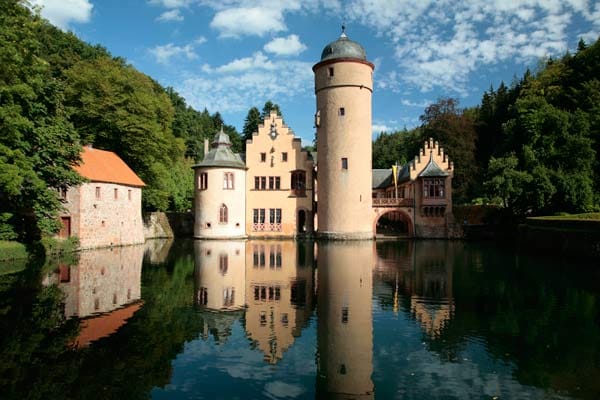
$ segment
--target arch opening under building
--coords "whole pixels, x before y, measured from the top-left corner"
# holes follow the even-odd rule
[[[412,237],[412,223],[409,217],[404,212],[393,210],[391,211],[387,211],[381,214],[377,219],[375,225],[376,237],[384,237],[388,236],[393,237]]]

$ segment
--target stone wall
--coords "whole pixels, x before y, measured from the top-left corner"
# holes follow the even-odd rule
[[[91,182],[69,189],[65,206],[67,212],[63,216],[71,216],[71,235],[79,238],[80,248],[84,249],[91,248],[137,244],[144,242],[141,212],[141,188],[117,184],[97,182]]]
[[[144,235],[145,239],[184,237],[192,237],[194,229],[194,217],[193,213],[176,213],[152,212],[144,215]]]

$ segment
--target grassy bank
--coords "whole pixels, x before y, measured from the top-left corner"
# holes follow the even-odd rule
[[[78,250],[78,242],[77,238],[70,238],[65,240],[52,238],[44,238],[41,240],[28,245],[13,241],[0,241],[0,261],[4,261],[25,260],[29,258],[57,255],[71,253]]]
[[[0,241],[0,261],[4,260],[8,261],[12,260],[25,259],[29,256],[27,249],[25,245],[21,243],[12,241]]]
[[[594,213],[570,214],[564,214],[560,215],[552,216],[532,217],[532,219],[541,220],[595,220],[600,221],[600,212],[596,212]]]

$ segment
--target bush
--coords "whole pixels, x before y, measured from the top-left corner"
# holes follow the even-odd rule
[[[4,212],[5,213],[0,213],[0,240],[8,241],[16,239],[17,235],[14,229],[12,222],[13,214]]]

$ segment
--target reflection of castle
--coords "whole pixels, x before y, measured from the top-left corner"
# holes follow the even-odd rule
[[[301,243],[292,241],[249,241],[246,250],[246,289],[247,293],[246,330],[248,336],[264,354],[265,361],[275,363],[283,357],[283,353],[293,344],[295,337],[299,336],[312,311],[313,299],[313,274],[312,263],[305,260],[312,261],[312,246],[305,246]]]
[[[141,296],[141,273],[144,250],[144,246],[129,246],[125,247],[108,248],[81,252],[78,265],[72,266],[61,264],[56,272],[46,277],[44,284],[57,284],[65,296],[65,314],[67,318],[74,317],[85,318],[81,324],[81,330],[76,345],[82,347],[97,339],[112,334],[122,326],[141,306],[139,300]]]
[[[429,242],[404,242],[400,245],[395,243],[382,243],[377,245],[376,273],[378,278],[392,284],[394,292],[393,298],[395,310],[399,309],[400,296],[404,293],[409,300],[410,312],[421,325],[425,333],[432,337],[439,336],[445,326],[453,317],[455,308],[452,293],[452,280],[453,262],[452,251],[448,251],[451,243],[443,241],[431,241]]]
[[[245,301],[245,241],[197,241],[194,243],[196,264],[195,271],[195,301],[199,306],[216,311],[229,311],[243,309]]]
[[[374,388],[371,376],[373,369],[372,351],[373,341],[372,318],[372,273],[374,249],[372,242],[335,242],[319,244],[318,250],[318,377],[317,390],[323,397],[330,398],[374,398]]]
[[[249,338],[265,355],[265,361],[275,363],[281,359],[285,350],[291,346],[312,313],[313,301],[313,245],[304,242],[282,241],[243,241],[198,241],[194,242],[195,254],[195,303],[208,312],[203,317],[207,322],[205,329],[205,336],[211,333],[218,341],[222,341],[230,334],[231,326],[240,315],[232,311],[245,310],[246,331]]]

